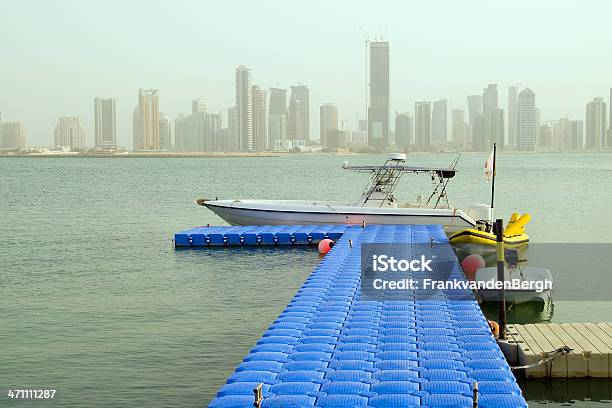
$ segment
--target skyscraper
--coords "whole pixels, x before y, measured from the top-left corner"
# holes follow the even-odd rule
[[[133,116],[133,151],[158,151],[160,147],[159,123],[160,119],[159,108],[159,95],[156,89],[147,90],[139,89],[138,106],[135,108]]]
[[[466,135],[466,142],[468,145],[472,143],[473,136],[472,138],[475,116],[483,114],[483,102],[482,95],[467,95],[468,107],[468,123],[470,127],[469,135]]]
[[[117,144],[116,139],[116,119],[115,98],[105,98],[97,97],[94,99],[95,133],[95,147],[106,150],[114,148]]]
[[[468,124],[465,121],[465,111],[461,109],[452,109],[452,140],[457,149],[464,150],[467,148],[467,134],[469,130]]]
[[[25,148],[26,143],[25,138],[25,130],[23,124],[19,122],[5,122],[0,124],[0,134],[3,136],[0,140],[0,148],[7,149],[14,149]]]
[[[58,123],[55,128],[54,137],[54,147],[67,147],[71,149],[81,149],[85,148],[85,132],[81,126],[79,117],[60,117]]]
[[[612,88],[610,88],[610,95],[608,103],[609,103],[609,109],[610,109],[608,117],[609,125],[608,131],[607,146],[608,149],[612,149]]]
[[[584,126],[583,121],[579,120],[570,120],[570,143],[568,147],[573,150],[579,150],[583,149],[584,140],[583,135],[583,130]]]
[[[235,88],[235,98],[236,102],[235,113],[235,125],[236,139],[238,143],[238,150],[243,151],[253,151],[252,109],[251,74],[250,68],[240,64],[236,69]]]
[[[570,146],[571,130],[570,122],[569,118],[560,118],[560,120],[554,121],[552,129],[552,139],[553,145],[557,150],[562,151],[566,150]]]
[[[551,125],[546,123],[539,126],[539,135],[538,146],[541,148],[549,148],[553,146],[553,131]]]
[[[422,151],[431,149],[431,103],[422,101],[415,103],[415,146],[417,149]]]
[[[507,119],[508,135],[508,145],[511,149],[515,149],[518,138],[518,86],[513,86],[508,88],[508,115]]]
[[[159,125],[160,131],[160,150],[168,152],[172,150],[172,122],[170,118],[164,114],[160,114],[160,121]]]
[[[179,114],[174,123],[174,150],[177,152],[194,152],[198,150],[197,140],[194,133],[193,115]]]
[[[414,137],[413,133],[414,121],[412,116],[407,112],[400,112],[396,113],[395,120],[395,144],[396,146],[404,149],[409,148],[413,145],[413,141]]]
[[[307,145],[310,139],[309,130],[309,90],[307,86],[303,85],[299,85],[295,86],[291,86],[291,93],[287,115],[287,137],[292,143],[292,147],[303,147]]]
[[[327,103],[320,106],[320,144],[324,147],[329,147],[327,138],[328,134],[331,130],[338,130],[338,112],[335,104]]]
[[[432,119],[431,132],[431,140],[432,144],[438,145],[445,144],[447,140],[448,114],[448,104],[446,99],[442,99],[433,103]]]
[[[253,149],[256,151],[264,151],[268,150],[267,116],[267,95],[266,91],[257,85],[253,85],[251,89],[252,93],[251,100],[252,98],[252,105],[253,123],[252,127],[253,137]]]
[[[499,149],[503,148],[504,142],[503,109],[499,108],[498,103],[498,97],[497,84],[490,84],[483,90],[483,111],[485,123],[485,137],[489,140],[485,141],[491,146],[496,142]]]
[[[522,151],[534,151],[536,147],[536,117],[535,94],[530,88],[524,88],[519,94],[518,100],[519,102],[519,125],[518,129],[519,133],[518,144],[518,149]]]
[[[488,144],[488,140],[486,136],[485,125],[485,117],[484,113],[480,113],[475,115],[472,119],[473,122],[471,127],[472,137],[472,141],[471,143],[473,151],[485,151],[489,148]]]
[[[239,132],[237,129],[237,110],[235,106],[231,107],[227,110],[228,123],[228,151],[240,151],[240,143]]]
[[[606,148],[607,108],[603,98],[595,98],[590,102],[586,104],[586,149],[599,150]]]
[[[368,113],[368,145],[376,147],[386,147],[389,143],[389,43],[382,41],[370,42],[370,97]]]
[[[192,115],[201,114],[206,113],[207,111],[206,103],[204,100],[197,98],[199,99],[192,100]]]
[[[286,94],[287,90],[278,88],[270,88],[270,96],[268,120],[268,140],[270,149],[278,150],[287,148],[286,139],[286,114],[287,110],[286,103]]]

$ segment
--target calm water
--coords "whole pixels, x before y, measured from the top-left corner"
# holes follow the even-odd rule
[[[355,199],[368,179],[365,175],[350,174],[339,168],[345,159],[355,164],[380,163],[383,156],[310,155],[276,158],[146,159],[38,159],[0,158],[0,406],[195,406],[208,402],[259,337],[288,302],[319,259],[313,250],[173,250],[171,239],[175,231],[198,225],[221,222],[211,213],[193,203],[197,197],[218,197]],[[612,224],[612,154],[578,155],[502,155],[498,158],[497,213],[505,218],[513,211],[528,211],[535,217],[527,229],[535,242],[611,242],[609,231]],[[606,406],[611,398],[611,382],[565,381],[551,384],[529,383],[524,388],[532,406]],[[452,203],[461,208],[474,202],[488,202],[489,185],[482,180],[482,165],[486,155],[463,155],[459,173],[448,189]],[[553,321],[610,321],[612,302],[555,302]],[[55,388],[59,391],[54,402],[14,402],[5,397],[7,388]],[[400,198],[409,199],[429,191],[430,181],[426,175],[403,181]],[[453,155],[411,156],[413,164],[448,165]],[[589,282],[585,278],[584,295],[588,300]]]

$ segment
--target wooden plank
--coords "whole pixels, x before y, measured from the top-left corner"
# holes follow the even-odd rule
[[[561,347],[565,345],[565,344],[555,333],[551,328],[549,324],[536,324],[535,326],[539,331],[548,341],[546,352],[549,352]],[[567,356],[563,355],[556,358],[550,363],[550,367],[548,375],[555,378],[567,378]]]
[[[584,347],[571,337],[565,330],[563,326],[556,324],[551,324],[550,326],[551,330],[555,333],[564,344],[573,349],[572,353],[566,354],[567,360],[567,377],[573,378],[584,377],[588,376],[588,368],[587,361],[584,357],[583,352],[585,351]]]
[[[588,330],[585,329],[581,331],[577,330],[571,323],[562,323],[561,326],[570,337],[578,344],[580,344],[584,351],[582,356],[586,359],[587,367],[587,376],[592,377],[607,378],[609,375],[608,369],[609,365],[608,360],[608,354],[599,350],[596,345],[587,338]],[[597,343],[601,343],[599,340]]]
[[[582,331],[590,340],[592,344],[594,344],[602,355],[606,355],[608,363],[607,366],[608,378],[612,377],[612,337],[608,336],[600,327],[592,323],[579,323],[574,325],[577,329]]]
[[[516,325],[514,326],[522,343],[519,343],[520,347],[518,352],[519,356],[519,365],[529,365],[538,362],[542,357],[542,353],[543,351],[536,341],[525,327],[524,325]],[[525,374],[527,377],[540,378],[546,377],[546,368],[542,366],[539,366],[534,368],[525,370]]]
[[[609,329],[612,327],[611,323],[598,323],[593,325],[592,330],[594,334],[598,336],[604,343],[608,345],[612,348],[612,330]],[[612,353],[609,357],[609,371],[612,377]]]

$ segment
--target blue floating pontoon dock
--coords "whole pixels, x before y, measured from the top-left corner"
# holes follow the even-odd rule
[[[210,407],[253,407],[253,389],[263,383],[263,408],[334,407],[354,408],[359,407],[473,407],[473,385],[477,380],[479,388],[478,407],[515,408],[527,406],[514,377],[476,301],[438,299],[434,300],[374,301],[361,299],[360,286],[361,243],[384,243],[425,244],[433,242],[448,243],[441,226],[382,225],[353,226],[222,227],[202,227],[176,234],[176,246],[235,245],[287,245],[314,242],[325,237],[336,239],[336,244],[318,265],[287,307],[262,336],[211,402]],[[455,257],[454,277],[464,278]]]

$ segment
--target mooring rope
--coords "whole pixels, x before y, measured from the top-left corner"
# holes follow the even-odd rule
[[[511,367],[511,370],[527,369],[537,367],[541,365],[546,364],[550,362],[559,356],[564,355],[569,353],[574,350],[567,346],[563,346],[550,352],[546,353],[548,356],[542,359],[537,362],[530,364],[521,366],[517,366]]]

